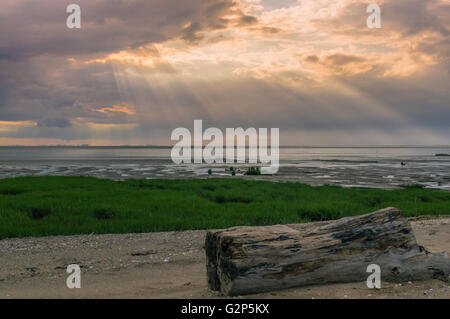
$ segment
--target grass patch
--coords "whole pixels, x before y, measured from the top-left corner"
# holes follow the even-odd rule
[[[0,195],[15,195],[22,194],[26,191],[22,189],[0,189]]]
[[[0,238],[34,236],[85,234],[93,233],[123,233],[218,228],[223,228],[239,225],[265,225],[304,222],[334,219],[342,217],[359,215],[390,206],[394,206],[402,210],[406,216],[450,214],[450,192],[426,189],[415,184],[394,190],[347,188],[327,185],[318,187],[314,187],[299,183],[213,178],[205,179],[163,180],[134,180],[116,181],[86,177],[44,177],[22,177],[0,180]]]
[[[261,175],[261,172],[259,167],[249,167],[246,172],[245,175]]]
[[[251,203],[253,200],[251,198],[247,198],[242,196],[231,196],[217,195],[214,199],[215,202],[218,203],[222,204],[225,203]]]
[[[94,213],[95,218],[100,219],[112,219],[116,214],[114,210],[103,208],[98,209],[94,210],[93,215]]]
[[[31,211],[31,218],[37,220],[41,219],[51,214],[52,212],[51,208],[32,208]]]

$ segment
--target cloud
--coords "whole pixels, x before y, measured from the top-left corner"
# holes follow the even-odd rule
[[[352,55],[342,54],[333,54],[331,55],[326,57],[327,61],[328,61],[333,65],[337,66],[341,66],[346,65],[352,63],[360,63],[365,61],[366,60],[362,57]]]
[[[203,29],[202,25],[197,22],[189,24],[182,32],[182,39],[187,41],[190,42],[195,42],[202,39],[203,37],[200,33]]]
[[[239,21],[239,23],[238,25],[242,26],[246,26],[255,24],[259,21],[258,20],[256,17],[249,15],[244,15],[240,17],[238,21]]]
[[[20,60],[45,54],[60,55],[81,55],[106,54],[129,48],[136,48],[144,44],[164,41],[180,34],[187,24],[198,25],[200,20],[204,28],[213,29],[217,25],[216,21],[235,7],[235,3],[231,0],[207,0],[203,1],[189,0],[181,2],[170,0],[135,1],[81,0],[77,1],[81,8],[82,29],[68,29],[65,24],[67,16],[66,10],[67,2],[63,1],[43,0],[38,2],[30,0],[4,0],[0,9],[0,29],[9,31],[0,33],[0,41],[1,45],[0,58],[11,60]]]
[[[450,11],[448,2],[435,0],[386,0],[381,2],[383,29],[367,29],[365,7],[370,1],[346,0],[260,1],[208,0],[203,1],[145,0],[128,1],[79,0],[82,11],[82,29],[72,31],[65,26],[65,1],[4,0],[0,9],[0,29],[9,31],[0,33],[0,141],[35,138],[44,141],[58,141],[118,144],[168,144],[171,130],[179,126],[191,127],[194,119],[203,119],[208,126],[227,127],[280,127],[283,144],[323,145],[370,144],[437,144],[447,142],[450,135],[448,123],[450,51],[449,31]]]
[[[43,119],[38,121],[38,126],[41,127],[56,127],[60,128],[69,127],[72,125],[70,121],[70,120],[63,118],[46,118],[48,119]]]

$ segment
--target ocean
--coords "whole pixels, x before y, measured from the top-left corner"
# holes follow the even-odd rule
[[[243,176],[249,164],[234,164],[238,177],[282,181],[296,181],[314,185],[328,184],[350,187],[393,188],[409,184],[420,184],[428,188],[450,190],[450,156],[436,156],[436,154],[450,154],[450,147],[428,147],[340,148],[289,147],[280,149],[280,168],[278,174],[271,176]],[[68,176],[90,176],[120,180],[131,178],[199,178],[222,177],[234,178],[227,169],[230,165],[224,164],[174,164],[170,158],[170,148],[137,147],[0,147],[0,178],[49,175]],[[212,174],[208,175],[208,169],[212,169]],[[401,162],[407,164],[402,167]]]

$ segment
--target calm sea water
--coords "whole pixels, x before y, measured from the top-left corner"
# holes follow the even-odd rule
[[[390,188],[406,184],[421,184],[426,187],[450,190],[450,157],[434,156],[439,153],[450,154],[450,147],[442,148],[281,148],[280,153],[280,169],[278,175],[272,176],[245,177],[272,180],[280,180],[299,181],[313,185],[330,184],[357,187],[367,187]],[[23,176],[62,175],[91,176],[115,179],[138,178],[207,178],[209,168],[213,171],[212,177],[232,177],[226,165],[197,165],[191,164],[175,165],[170,159],[170,148],[90,148],[8,147],[0,147],[0,178]],[[236,165],[238,176],[242,175],[248,165]],[[407,164],[402,167],[401,162]]]

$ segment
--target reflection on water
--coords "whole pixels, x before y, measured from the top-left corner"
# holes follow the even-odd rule
[[[330,184],[357,187],[374,187],[389,188],[407,184],[421,184],[427,187],[450,190],[450,157],[439,157],[434,155],[441,153],[450,154],[450,147],[446,148],[281,148],[280,153],[280,170],[276,176],[245,177],[271,180],[298,181],[314,185]],[[137,178],[207,178],[210,167],[213,172],[212,177],[232,177],[225,164],[221,165],[194,164],[174,165],[170,159],[170,148],[52,148],[0,147],[0,178],[22,176],[61,175],[77,175],[116,179]],[[243,176],[247,165],[236,164],[237,176]],[[407,164],[402,167],[401,162]]]

